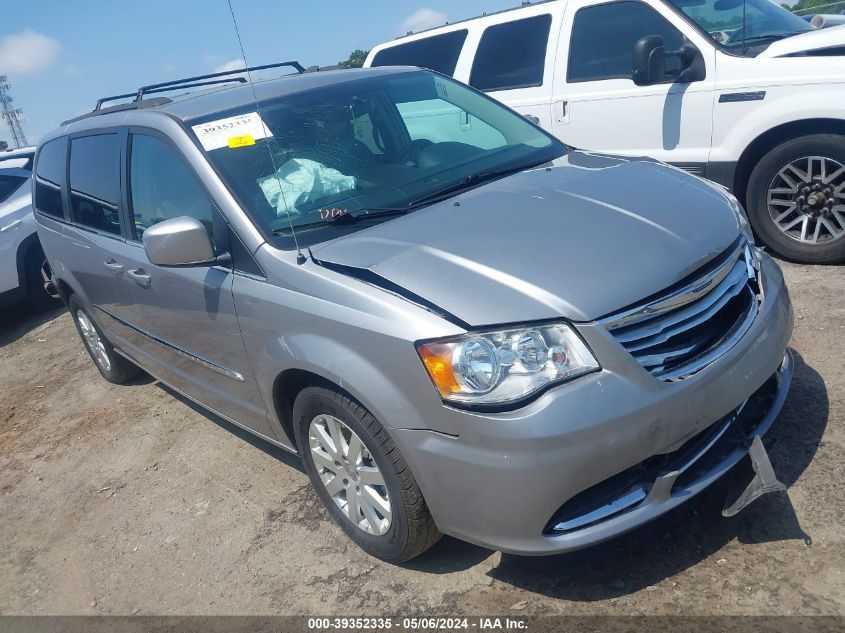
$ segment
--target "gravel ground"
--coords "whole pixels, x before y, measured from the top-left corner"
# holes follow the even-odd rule
[[[35,315],[17,311],[0,319],[0,614],[243,614],[428,615],[509,613],[515,614],[845,614],[845,495],[845,268],[784,265],[796,312],[796,329],[791,345],[796,354],[796,375],[786,406],[768,437],[774,469],[789,488],[788,495],[768,495],[731,520],[720,517],[722,492],[714,488],[648,526],[593,549],[542,559],[508,556],[446,538],[420,559],[402,567],[387,565],[359,551],[329,520],[295,458],[209,415],[149,378],[121,388],[101,380],[64,310]]]

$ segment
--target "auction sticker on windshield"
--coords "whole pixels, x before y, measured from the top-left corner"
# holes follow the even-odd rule
[[[209,151],[225,147],[236,147],[254,143],[255,140],[267,138],[274,136],[256,111],[192,126],[193,130],[200,142],[204,150]],[[238,139],[250,138],[252,143],[238,142]],[[230,143],[230,139],[236,142]]]

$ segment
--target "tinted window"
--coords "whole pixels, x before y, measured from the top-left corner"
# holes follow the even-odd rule
[[[426,38],[384,49],[375,55],[371,66],[379,66],[406,65],[427,68],[450,76],[454,74],[460,53],[467,35],[467,30],[461,30]]]
[[[61,189],[65,180],[67,139],[63,137],[44,144],[39,152],[36,170],[35,205],[38,210],[46,214],[58,217],[64,217]]]
[[[470,85],[481,90],[502,90],[543,85],[545,60],[551,21],[551,15],[542,15],[534,17],[496,25],[487,28],[481,38],[471,72]]]
[[[103,134],[86,137],[82,137],[71,140],[70,169],[71,218],[77,224],[108,233],[121,234],[118,203],[120,194],[119,179],[120,151],[118,134]]]
[[[9,176],[0,174],[0,203],[1,203],[8,199],[27,179],[27,178],[20,176]]]
[[[616,78],[630,78],[633,64],[633,48],[638,39],[647,35],[659,35],[663,37],[666,50],[677,50],[683,43],[683,35],[665,19],[650,7],[640,2],[625,1],[583,8],[576,13],[571,42],[567,78],[568,82],[577,82]]]
[[[164,220],[182,216],[189,216],[197,219],[205,225],[212,237],[213,205],[182,158],[171,146],[154,137],[143,135],[132,135],[130,158],[130,198],[132,217],[136,239],[140,239],[144,230]]]

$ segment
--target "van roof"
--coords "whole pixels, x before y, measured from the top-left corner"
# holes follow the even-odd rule
[[[70,133],[127,124],[126,115],[137,111],[161,113],[184,123],[213,113],[236,109],[253,104],[256,100],[263,101],[332,85],[339,85],[367,77],[392,75],[413,71],[421,72],[419,68],[407,66],[315,71],[269,79],[231,85],[166,97],[158,96],[95,110],[64,122],[44,137],[42,143]]]
[[[370,76],[390,75],[417,69],[412,67],[382,67],[378,68],[331,70],[289,75],[283,77],[225,86],[168,97],[155,97],[99,109],[64,122],[62,127],[81,121],[89,121],[102,118],[102,126],[115,125],[114,119],[131,110],[162,112],[185,122],[216,112],[234,109],[254,103],[255,99],[260,101],[332,85],[337,85]]]

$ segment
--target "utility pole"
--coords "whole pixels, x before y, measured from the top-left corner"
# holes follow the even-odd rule
[[[0,109],[2,109],[2,116],[11,131],[13,141],[16,148],[26,147],[28,143],[21,124],[22,111],[18,108],[13,108],[13,101],[10,91],[10,86],[5,75],[0,75]]]

